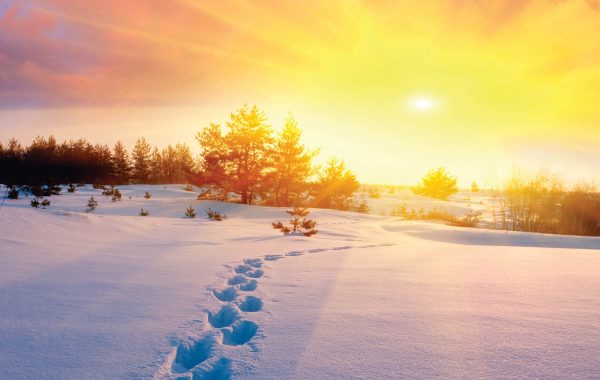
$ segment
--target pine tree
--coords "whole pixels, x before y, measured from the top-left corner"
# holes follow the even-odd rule
[[[196,213],[194,208],[191,205],[186,209],[185,216],[190,218],[194,218],[196,217]]]
[[[150,145],[146,141],[144,137],[138,139],[135,145],[134,149],[132,153],[133,163],[133,175],[135,179],[138,183],[146,183],[149,177],[150,163],[150,154],[151,150]]]
[[[113,192],[112,198],[112,202],[120,201],[122,197],[120,190],[115,188]]]
[[[294,207],[294,209],[286,211],[291,217],[289,226],[284,225],[283,223],[279,221],[272,223],[272,227],[281,231],[285,235],[298,235],[310,237],[318,232],[315,228],[317,224],[315,220],[310,219],[306,219],[306,217],[309,213],[308,209],[304,208]]]
[[[112,161],[113,167],[113,175],[116,182],[120,184],[124,184],[128,183],[131,171],[131,167],[129,159],[129,155],[125,147],[120,140],[115,145],[113,149]]]
[[[315,207],[339,209],[340,210],[349,210],[353,204],[353,195],[358,189],[360,185],[356,179],[355,175],[351,171],[347,169],[344,162],[340,161],[335,158],[332,158],[327,161],[326,167],[318,174],[318,182],[315,184],[313,193],[314,199],[313,203]]]
[[[90,212],[95,210],[98,205],[98,203],[94,196],[91,196],[88,201],[87,206],[87,211]]]
[[[189,146],[186,144],[176,144],[175,148],[176,156],[176,166],[175,177],[174,179],[175,183],[180,183],[189,182],[192,172],[194,168],[194,161]]]
[[[150,167],[149,172],[149,182],[154,183],[161,183],[165,182],[165,167],[164,152],[161,154],[156,146],[154,148],[151,155],[149,167]]]
[[[298,128],[296,120],[290,115],[286,120],[283,128],[276,139],[272,156],[272,169],[269,173],[266,179],[267,195],[267,203],[276,206],[289,206],[293,204],[301,203],[304,193],[308,190],[307,183],[308,179],[313,173],[312,160],[319,150],[309,151],[300,142],[302,131]]]
[[[266,116],[255,106],[250,109],[247,105],[231,115],[227,123],[228,133],[224,135],[219,125],[213,124],[198,133],[197,139],[202,148],[203,168],[202,180],[207,184],[216,186],[226,192],[233,192],[240,195],[242,204],[251,204],[258,194],[269,164],[269,156],[273,140],[271,127],[266,124]]]
[[[205,211],[207,215],[209,220],[222,221],[222,220],[227,218],[228,217],[224,214],[219,213],[221,212],[215,211],[214,211],[210,208]]]
[[[417,194],[423,195],[434,198],[444,200],[448,199],[449,196],[458,192],[457,183],[457,178],[450,176],[444,168],[431,169],[422,179],[421,183],[412,190]]]

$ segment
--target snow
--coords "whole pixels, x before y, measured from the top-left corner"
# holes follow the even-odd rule
[[[196,193],[183,191],[183,186],[122,186],[123,200],[114,203],[90,187],[52,197],[49,209],[31,209],[28,199],[5,200],[0,216],[0,378],[61,378],[65,379],[106,378],[248,378],[252,379],[311,378],[600,378],[600,239],[458,228],[431,223],[402,221],[391,217],[312,209],[319,233],[313,237],[285,236],[270,227],[271,221],[288,219],[283,209],[196,200]],[[206,220],[202,211],[210,207],[229,216],[222,222]],[[100,203],[96,211],[85,214],[86,202],[94,194]],[[197,219],[182,218],[189,204],[197,209]],[[140,208],[150,209],[150,217],[137,216]],[[142,198],[145,191],[152,192],[152,199]]]

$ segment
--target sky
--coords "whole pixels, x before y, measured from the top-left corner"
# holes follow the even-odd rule
[[[59,140],[81,137],[109,145],[120,139],[130,146],[142,135],[157,146],[184,141],[198,152],[195,134],[211,122],[225,123],[230,113],[247,103],[257,105],[266,113],[273,128],[279,130],[289,112],[298,120],[307,146],[321,148],[320,161],[334,155],[344,160],[363,183],[413,184],[430,168],[445,166],[465,186],[474,181],[490,186],[504,179],[516,167],[551,171],[568,181],[600,180],[600,0],[505,0],[323,1],[85,0],[0,0],[0,143],[14,136],[26,144],[38,135],[54,135]]]

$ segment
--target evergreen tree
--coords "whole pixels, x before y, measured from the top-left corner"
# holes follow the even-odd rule
[[[190,218],[194,218],[196,217],[196,213],[194,208],[191,205],[186,209],[185,216]]]
[[[175,183],[180,183],[189,182],[191,174],[194,168],[194,161],[189,146],[186,144],[181,144],[177,143],[175,147],[176,157],[176,174],[174,180]]]
[[[353,204],[353,194],[357,191],[360,186],[354,174],[346,168],[345,163],[335,158],[332,158],[327,161],[326,167],[319,173],[318,181],[314,186],[313,194],[314,198],[313,202],[315,207],[339,209],[340,210],[350,210]]]
[[[120,201],[122,197],[122,195],[119,189],[114,189],[112,197],[112,202]]]
[[[98,203],[94,196],[91,196],[88,201],[87,206],[87,211],[90,212],[95,210],[98,205]]]
[[[309,212],[307,208],[294,207],[295,209],[286,211],[292,218],[289,222],[289,226],[284,225],[283,223],[279,221],[272,223],[272,227],[281,231],[285,235],[300,235],[310,237],[318,232],[315,228],[317,224],[315,220],[311,219],[305,219]]]
[[[150,157],[151,149],[150,145],[146,141],[144,137],[138,139],[135,145],[134,149],[132,153],[133,163],[133,175],[135,179],[138,183],[145,183],[149,180],[150,162]]]
[[[156,146],[154,148],[151,155],[150,162],[149,166],[150,166],[149,182],[154,183],[162,183],[164,180],[165,174],[164,176],[165,171],[164,155],[164,150],[162,155]]]
[[[449,196],[458,192],[457,183],[457,178],[450,176],[444,168],[437,168],[429,171],[422,179],[420,184],[413,189],[415,193],[438,199],[446,200]]]
[[[266,180],[267,196],[267,203],[276,206],[288,206],[301,203],[303,193],[307,191],[307,182],[309,177],[313,174],[312,159],[319,151],[309,151],[300,142],[302,131],[298,128],[296,120],[290,115],[286,120],[283,128],[277,137],[273,151],[272,158],[272,169],[269,173]]]
[[[30,203],[31,207],[35,208],[37,209],[40,205],[40,203],[39,198],[35,197],[37,198],[32,199]]]
[[[120,140],[118,141],[113,148],[113,155],[112,159],[113,167],[113,173],[115,180],[118,184],[124,184],[128,183],[130,175],[131,170],[131,166],[129,160],[129,155],[125,147]]]
[[[169,145],[162,151],[163,163],[163,170],[164,178],[165,182],[172,183],[174,182],[173,179],[175,177],[177,164],[176,159],[176,153],[174,147]]]
[[[242,204],[251,204],[259,191],[269,164],[269,156],[273,140],[271,127],[266,124],[266,116],[255,106],[250,109],[247,105],[231,115],[227,125],[229,130],[227,134],[223,134],[219,125],[213,124],[198,133],[197,139],[202,148],[203,168],[203,179],[207,184],[216,186],[227,192],[233,192],[240,195]]]

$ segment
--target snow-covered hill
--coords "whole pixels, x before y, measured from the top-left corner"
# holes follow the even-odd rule
[[[0,378],[15,379],[203,378],[300,379],[345,378],[600,378],[600,239],[453,228],[437,224],[401,221],[396,218],[313,209],[320,233],[313,238],[285,237],[271,228],[270,221],[287,219],[283,209],[201,201],[180,186],[122,186],[123,200],[115,203],[89,187],[51,198],[49,209],[31,209],[28,199],[4,201],[0,217]],[[224,222],[205,220],[203,210],[209,207],[228,215]],[[95,212],[85,214],[86,202],[92,194],[101,202]],[[182,218],[189,204],[197,209],[197,219]],[[137,216],[141,207],[150,211],[150,217]],[[152,193],[150,200],[143,197],[145,190]]]

